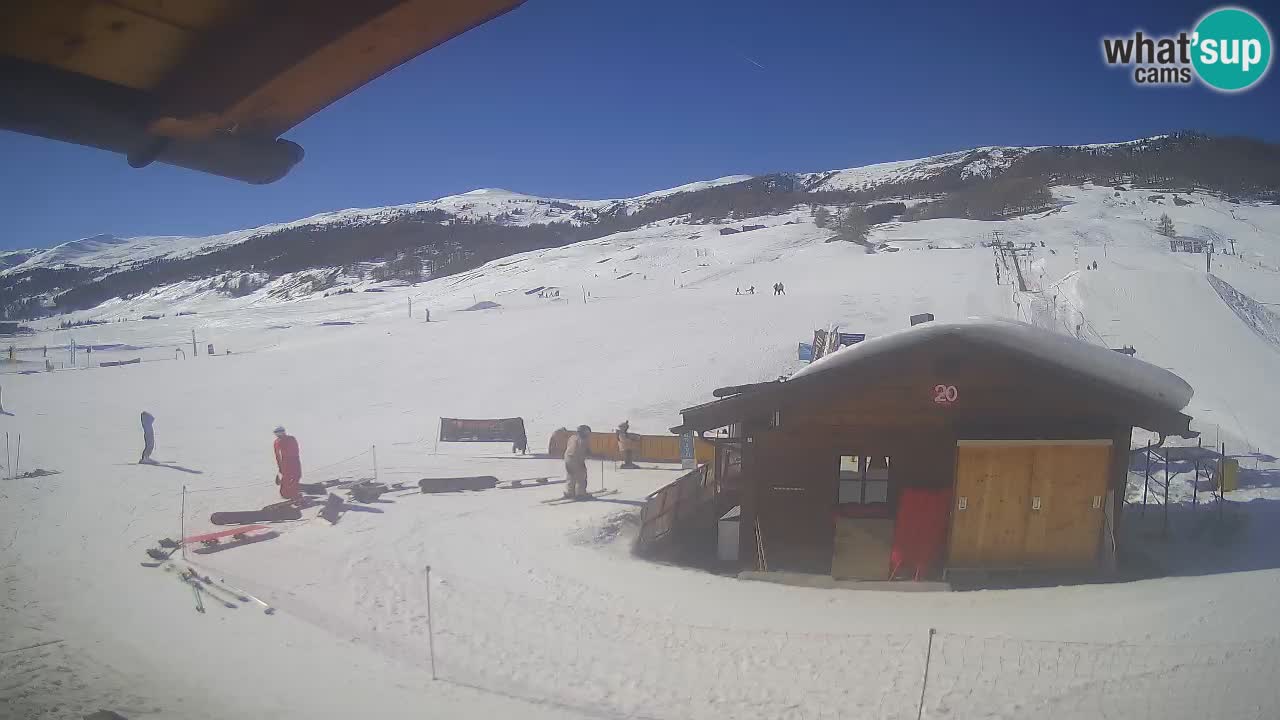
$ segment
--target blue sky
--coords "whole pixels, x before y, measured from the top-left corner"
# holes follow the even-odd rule
[[[1280,93],[1276,70],[1246,94],[1221,95],[1199,87],[1138,88],[1125,69],[1104,66],[1099,39],[1141,30],[1170,34],[1189,27],[1216,3],[1149,2],[1037,3],[1014,2],[894,3],[655,0],[636,4],[591,0],[528,0],[524,6],[395,70],[326,109],[286,135],[306,147],[308,157],[286,179],[261,188],[159,165],[133,171],[120,156],[0,131],[0,248],[45,246],[94,234],[209,234],[342,208],[406,203],[489,186],[569,198],[620,197],[727,174],[840,168],[984,145],[1069,144],[1129,139],[1184,128],[1280,140]],[[1280,14],[1255,4],[1276,35]]]

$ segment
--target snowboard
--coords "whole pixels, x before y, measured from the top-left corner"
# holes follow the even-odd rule
[[[216,539],[193,550],[197,554],[209,554],[268,540],[279,536],[278,532],[269,528],[261,527],[248,532],[242,532],[233,536],[229,542]]]
[[[608,489],[589,492],[585,497],[571,498],[567,498],[560,496],[541,501],[542,504],[554,505],[591,500],[600,497],[618,493],[619,489]]]
[[[301,519],[302,513],[300,509],[291,505],[277,505],[257,510],[243,511],[215,512],[210,517],[210,522],[216,525],[242,525],[266,522],[277,522]]]
[[[181,539],[183,544],[190,544],[215,542],[220,538],[231,536],[254,531],[267,529],[266,525],[243,525],[234,528],[191,536]]]
[[[465,490],[482,490],[496,487],[498,482],[497,478],[492,476],[473,476],[471,477],[424,478],[418,483],[422,493],[451,492]]]

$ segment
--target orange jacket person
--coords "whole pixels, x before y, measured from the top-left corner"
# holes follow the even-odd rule
[[[301,495],[299,485],[302,475],[298,442],[295,437],[287,435],[283,426],[277,426],[274,430],[275,437],[274,446],[274,452],[279,472],[277,480],[281,497],[292,500],[300,499]]]

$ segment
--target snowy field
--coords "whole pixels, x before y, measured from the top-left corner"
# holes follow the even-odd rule
[[[58,475],[0,481],[0,717],[69,719],[103,707],[134,717],[363,717],[914,718],[923,695],[923,718],[1272,718],[1280,716],[1280,550],[1278,545],[1280,348],[1247,326],[1206,279],[1201,255],[1174,255],[1151,227],[1167,211],[1183,236],[1236,238],[1238,257],[1214,256],[1214,274],[1260,304],[1280,301],[1280,207],[1233,205],[1198,193],[1182,208],[1145,200],[1155,191],[1055,187],[1061,210],[1004,223],[938,220],[883,226],[871,238],[900,249],[868,255],[813,226],[806,211],[745,221],[767,228],[721,237],[718,227],[665,223],[580,244],[505,258],[470,272],[408,287],[278,302],[259,294],[234,300],[181,285],[58,319],[128,321],[40,333],[21,342],[22,367],[70,362],[70,343],[97,351],[51,373],[0,375],[10,446],[22,437],[17,472],[45,467]],[[279,611],[269,616],[250,606],[194,612],[191,591],[162,571],[138,566],[157,539],[206,529],[213,510],[257,508],[275,497],[271,428],[282,423],[300,440],[306,481],[373,474],[388,482],[437,475],[560,476],[560,460],[512,457],[504,445],[434,444],[437,417],[524,417],[532,451],[544,452],[552,430],[584,423],[603,431],[628,418],[634,431],[660,434],[718,386],[776,378],[799,369],[795,348],[821,326],[875,335],[899,328],[920,311],[949,321],[975,315],[1015,317],[1113,347],[1133,345],[1139,357],[1175,371],[1193,385],[1192,426],[1242,460],[1242,489],[1228,496],[1228,513],[1249,520],[1233,544],[1215,545],[1190,533],[1210,508],[1189,509],[1193,468],[1171,465],[1172,537],[1155,550],[1170,577],[1105,585],[952,593],[827,591],[757,583],[638,560],[629,553],[642,498],[680,473],[667,465],[626,472],[592,461],[589,484],[619,489],[607,502],[543,506],[563,485],[443,495],[411,494],[345,513],[335,526],[308,513],[267,542],[190,558],[195,565],[272,603]],[[1017,292],[985,243],[997,229],[1005,239],[1035,245],[1023,269],[1031,291]],[[155,414],[158,466],[138,466],[141,410]],[[1161,513],[1151,507],[1132,529],[1146,540]],[[430,587],[437,681],[432,681],[427,602]],[[101,369],[98,362],[138,357],[141,364]],[[1134,501],[1144,475],[1135,460]]]

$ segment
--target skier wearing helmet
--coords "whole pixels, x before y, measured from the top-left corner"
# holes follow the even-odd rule
[[[297,500],[301,499],[300,483],[302,475],[298,442],[295,437],[287,434],[283,426],[277,426],[274,430],[275,439],[273,446],[278,469],[278,474],[276,479],[281,497],[290,500]]]
[[[567,441],[564,459],[567,477],[567,487],[563,497],[567,499],[578,499],[591,497],[587,494],[587,473],[586,460],[590,447],[590,440],[591,428],[585,425],[579,425],[577,430]]]

